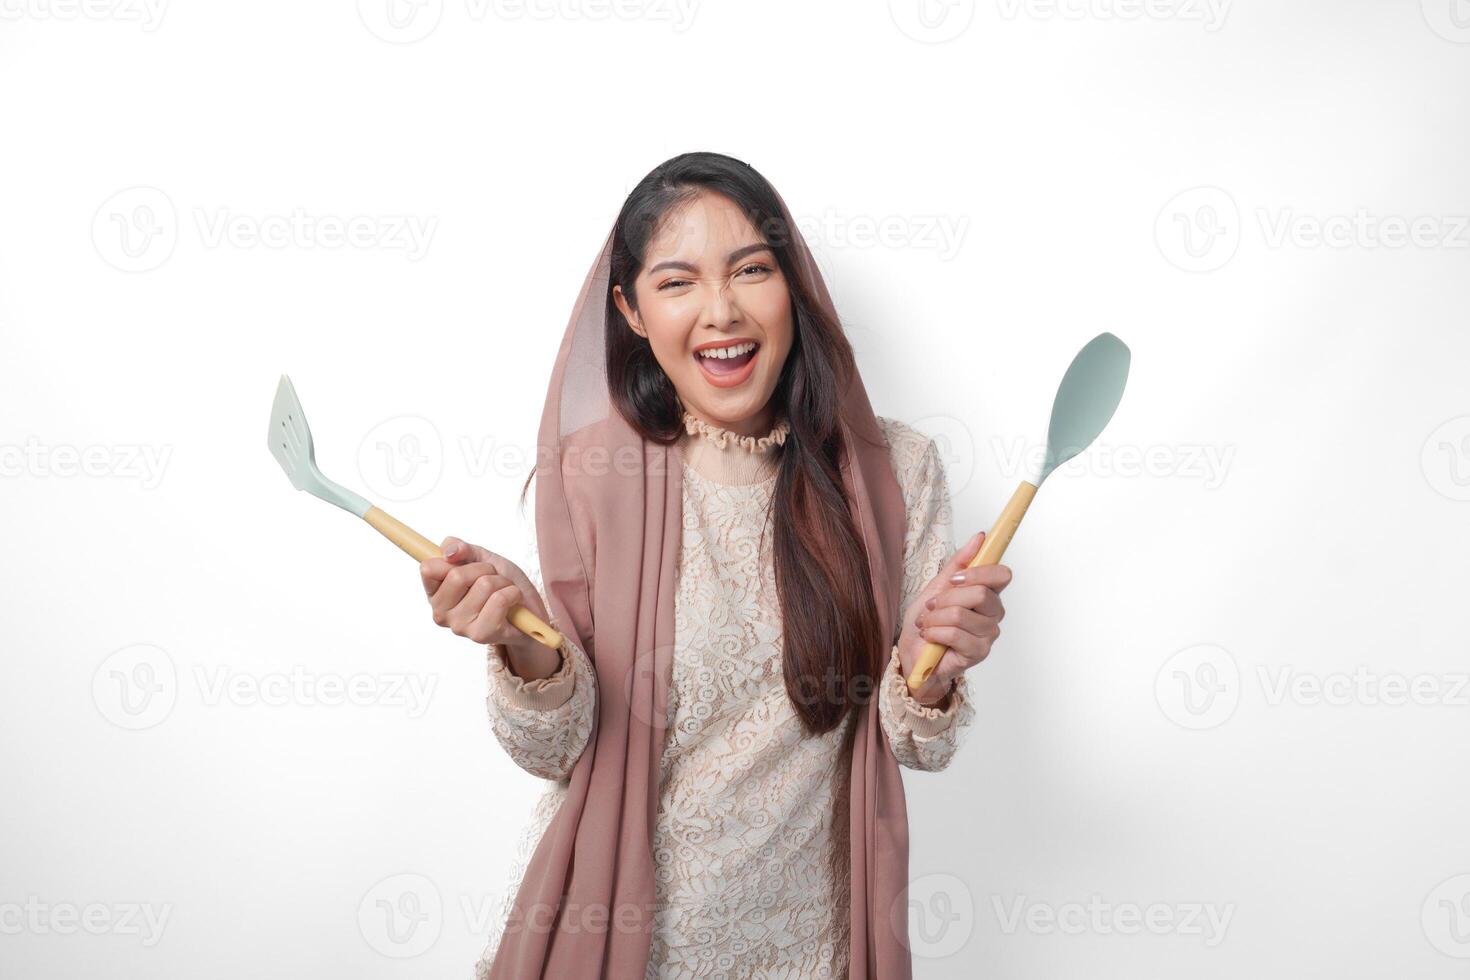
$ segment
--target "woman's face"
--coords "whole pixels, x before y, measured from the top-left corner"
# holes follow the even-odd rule
[[[670,212],[649,241],[643,267],[635,281],[636,313],[619,285],[614,287],[614,300],[636,333],[648,339],[656,359],[673,383],[686,409],[701,419],[744,435],[764,435],[775,421],[769,404],[794,338],[790,294],[773,252],[734,201],[717,193],[704,192]],[[715,349],[728,356],[753,345],[753,351],[715,359],[703,354]]]

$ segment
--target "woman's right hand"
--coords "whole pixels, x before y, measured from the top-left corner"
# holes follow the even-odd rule
[[[513,671],[527,680],[551,675],[561,663],[561,651],[549,649],[514,626],[507,617],[515,605],[524,605],[544,622],[549,619],[544,602],[524,572],[510,559],[450,536],[440,545],[445,557],[421,561],[421,576],[435,624],[481,644],[502,644],[507,647]]]

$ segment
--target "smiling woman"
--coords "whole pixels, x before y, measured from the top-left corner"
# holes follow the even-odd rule
[[[663,194],[662,220],[643,240],[626,243],[644,254],[646,267],[626,284],[618,274],[629,267],[615,249],[612,300],[634,338],[644,338],[661,371],[671,383],[684,407],[698,418],[748,434],[767,431],[774,420],[772,398],[794,340],[793,298],[773,245],[753,226],[747,211],[730,196],[711,189],[670,189]]]
[[[438,623],[492,645],[489,702],[494,737],[525,771],[553,781],[522,841],[499,929],[477,967],[480,978],[564,977],[819,976],[904,980],[910,975],[906,914],[908,823],[899,768],[945,769],[973,715],[962,671],[989,653],[1005,568],[965,570],[981,536],[954,551],[947,485],[935,443],[904,423],[874,415],[851,348],[812,257],[777,192],[747,164],[713,153],[689,153],[660,165],[631,191],[573,310],[553,373],[541,425],[536,483],[536,538],[544,587],[504,558],[453,540],[423,569]],[[522,597],[563,634],[560,651],[547,651],[504,628],[504,610]],[[911,694],[904,679],[928,638],[953,648],[930,682]],[[647,467],[587,467],[593,458],[647,460]]]

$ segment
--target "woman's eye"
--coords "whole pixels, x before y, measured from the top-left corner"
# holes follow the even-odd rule
[[[661,291],[676,286],[688,284],[686,280],[669,280],[659,285],[657,289]]]
[[[765,273],[771,271],[769,267],[763,264],[757,263],[753,263],[742,268],[741,273],[743,275],[747,272],[753,271],[757,274]]]

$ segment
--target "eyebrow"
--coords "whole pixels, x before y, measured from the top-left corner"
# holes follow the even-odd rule
[[[761,251],[771,250],[771,245],[762,242],[742,246],[729,253],[726,260],[727,264],[732,264],[747,255]],[[650,274],[666,268],[682,269],[688,271],[695,271],[695,266],[689,263],[678,260],[670,260],[656,264],[647,270]]]

